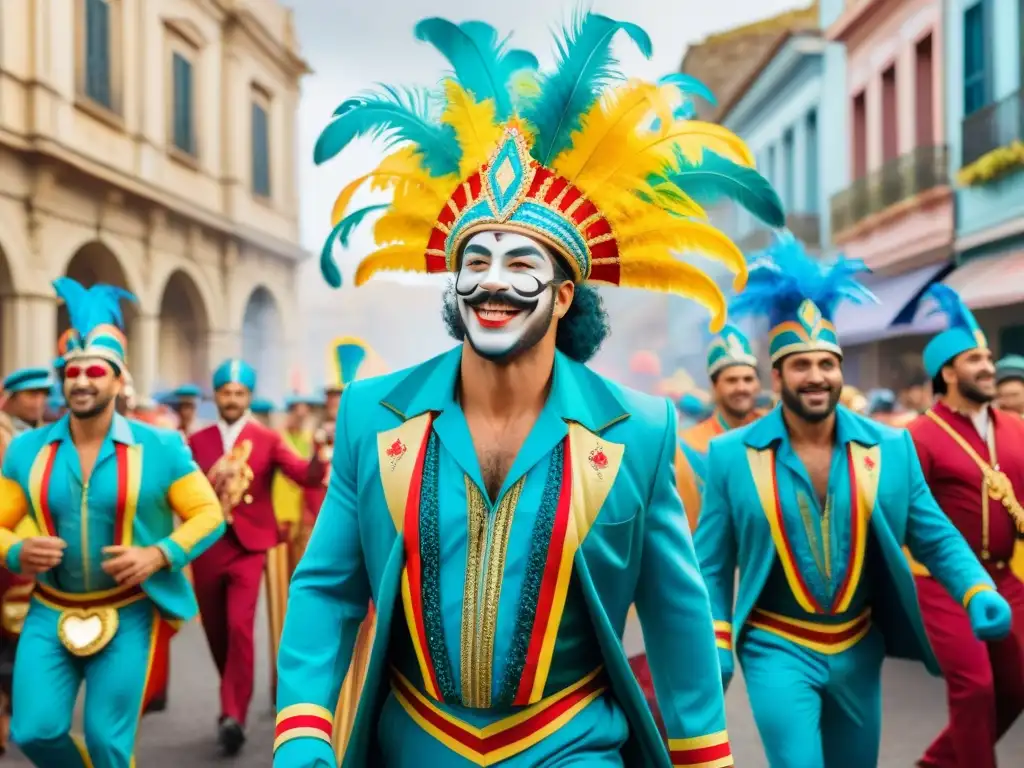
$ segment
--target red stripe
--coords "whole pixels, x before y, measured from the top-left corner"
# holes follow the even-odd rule
[[[868,622],[868,617],[864,617],[847,629],[840,632],[831,632],[816,630],[812,630],[770,617],[755,611],[752,617],[754,621],[769,627],[782,630],[797,637],[822,644],[831,645],[838,644],[853,637],[864,629]]]
[[[529,703],[537,671],[544,638],[551,616],[551,609],[555,595],[569,519],[572,482],[572,470],[569,439],[564,439],[563,459],[563,478],[543,577],[529,646],[520,684],[513,704],[522,706]]]
[[[520,723],[505,730],[483,737],[478,736],[467,730],[464,726],[445,717],[441,713],[421,702],[401,680],[394,681],[406,700],[421,716],[448,736],[476,752],[482,754],[487,754],[506,747],[533,734],[561,716],[581,701],[602,687],[603,681],[599,676]]]
[[[141,587],[137,586],[96,599],[76,600],[68,600],[53,592],[44,585],[37,582],[34,590],[39,593],[42,598],[49,602],[62,608],[87,608],[107,606],[142,595],[144,593]]]
[[[114,538],[114,544],[120,547],[123,543],[124,518],[126,513],[128,477],[127,445],[118,442],[115,446],[115,452],[117,467],[117,495]]]
[[[724,630],[715,630],[716,639],[725,640],[723,641],[731,642],[732,637],[731,632]]]
[[[423,616],[422,597],[421,560],[419,533],[420,503],[423,471],[433,417],[429,416],[410,484],[403,529],[411,603],[411,610],[413,614],[416,634],[434,691],[440,692],[436,674],[427,641]]]
[[[731,748],[729,742],[725,741],[720,744],[686,750],[673,750],[670,754],[673,765],[679,768],[684,766],[695,765],[731,756]]]
[[[45,464],[43,474],[41,478],[40,499],[40,513],[43,519],[43,523],[46,528],[45,535],[55,536],[57,533],[51,514],[49,506],[49,484],[56,457],[60,443],[54,442],[48,446],[50,452]]]
[[[143,699],[142,707],[143,711],[154,698],[166,692],[169,679],[169,647],[171,639],[176,632],[174,626],[162,618],[158,617],[157,637],[150,662],[150,670]]]
[[[279,737],[287,731],[302,728],[311,728],[319,730],[330,736],[333,732],[333,725],[327,718],[316,715],[297,715],[286,718],[276,725],[275,732],[275,739]]]
[[[786,555],[792,565],[792,571],[803,594],[817,613],[822,613],[823,611],[820,605],[808,588],[796,561],[793,550],[785,525],[782,513],[782,507],[779,492],[776,464],[776,458],[774,450],[771,454],[771,471],[775,504],[775,512],[780,532],[786,551]]]
[[[858,488],[852,449],[848,445],[848,467],[851,492],[851,546],[847,572],[841,587],[838,591],[831,607],[831,612],[834,614],[845,598],[847,591],[851,588],[857,550],[859,543],[859,529],[862,524],[860,512]]]

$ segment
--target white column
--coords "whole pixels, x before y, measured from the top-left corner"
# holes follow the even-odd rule
[[[133,324],[131,337],[129,341],[128,364],[133,380],[135,391],[138,396],[146,396],[151,394],[157,378],[160,355],[160,316],[147,314],[138,316]]]
[[[0,299],[2,310],[0,326],[3,336],[3,374],[25,367],[50,367],[56,357],[57,331],[57,304],[55,295],[23,295],[7,296]]]

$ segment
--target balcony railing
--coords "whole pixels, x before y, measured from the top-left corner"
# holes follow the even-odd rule
[[[838,193],[830,199],[832,234],[846,230],[871,215],[879,212],[928,190],[949,184],[947,147],[943,146],[919,147],[904,155],[887,162],[875,172],[854,182],[850,187]]]
[[[962,144],[963,152],[962,165],[968,165],[994,149],[1010,144],[1014,140],[1024,138],[1024,91],[1018,91],[1003,99],[985,106],[964,118],[962,124]]]

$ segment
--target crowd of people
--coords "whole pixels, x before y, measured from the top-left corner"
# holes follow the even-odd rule
[[[342,191],[320,267],[328,284],[341,284],[332,248],[372,213],[378,250],[359,262],[356,284],[386,269],[452,274],[440,311],[456,346],[429,361],[382,376],[360,376],[369,348],[358,339],[342,338],[330,347],[332,379],[322,397],[290,397],[281,429],[269,427],[254,368],[239,358],[222,362],[208,384],[218,418],[197,424],[198,383],[143,403],[132,390],[119,289],[60,278],[53,284],[71,319],[53,368],[12,372],[5,381],[0,508],[0,562],[4,579],[0,687],[13,741],[40,768],[132,768],[141,714],[168,707],[169,646],[181,625],[199,615],[219,677],[218,743],[229,757],[243,749],[256,660],[254,633],[260,589],[266,592],[277,711],[273,759],[276,768],[583,765],[724,768],[733,765],[724,701],[739,662],[766,759],[773,768],[865,768],[879,763],[883,659],[912,658],[946,679],[950,722],[921,756],[921,767],[995,767],[995,745],[1024,708],[1024,587],[1013,559],[1024,524],[1024,358],[995,359],[982,328],[954,291],[938,283],[927,292],[949,321],[922,351],[922,375],[900,392],[851,390],[844,381],[841,339],[832,319],[840,302],[875,300],[858,280],[865,264],[842,256],[816,260],[785,230],[782,204],[738,136],[693,119],[693,100],[709,94],[691,78],[672,74],[654,83],[615,78],[610,41],[621,34],[650,56],[650,38],[635,25],[584,12],[562,34],[551,72],[484,23],[425,19],[414,30],[452,65],[432,121],[395,89],[343,102],[316,144],[316,161],[330,160],[359,135],[389,136],[407,142]],[[625,388],[587,367],[611,329],[595,283],[656,290],[694,299],[708,308],[716,335],[706,354],[712,412]],[[766,251],[747,255],[708,222],[701,205],[726,196],[778,231]],[[672,256],[678,250],[701,251],[737,275],[731,301],[702,269]],[[768,320],[768,356],[764,361],[728,316]],[[368,181],[395,191],[391,203],[349,211],[354,191]],[[84,684],[84,739],[72,734],[72,713]],[[624,630],[642,624],[642,647],[624,647]],[[772,397],[762,396],[761,369],[770,374]]]

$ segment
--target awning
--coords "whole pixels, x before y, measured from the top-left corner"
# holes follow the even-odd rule
[[[1006,253],[969,260],[952,272],[943,280],[944,284],[956,290],[965,304],[972,309],[981,309],[1002,306],[1024,301],[1024,250],[1017,250]]]
[[[924,267],[893,277],[870,276],[862,283],[879,298],[879,304],[856,305],[848,302],[840,305],[834,319],[840,343],[844,345],[855,345],[899,335],[911,335],[929,332],[935,328],[927,327],[918,328],[918,323],[909,322],[915,315],[918,302],[924,290],[945,270],[950,269],[947,262]]]

